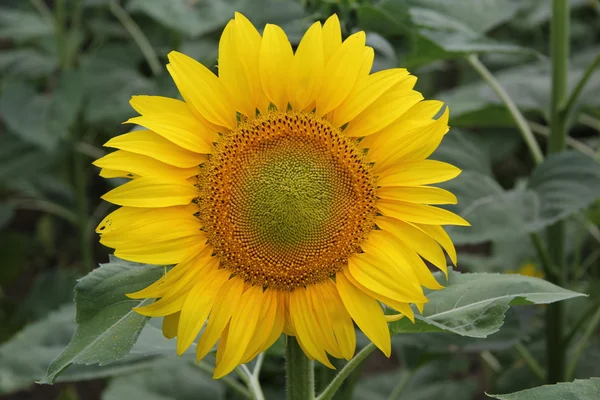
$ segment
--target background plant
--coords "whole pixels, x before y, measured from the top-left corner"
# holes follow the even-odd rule
[[[459,250],[459,270],[478,274],[451,274],[449,290],[432,295],[432,303],[447,308],[428,313],[413,326],[402,321],[391,325],[395,354],[389,362],[362,340],[362,351],[344,373],[347,377],[335,398],[378,399],[477,399],[488,393],[508,393],[549,383],[600,376],[600,272],[599,266],[600,128],[600,6],[597,1],[475,0],[294,1],[290,0],[4,0],[0,6],[0,381],[0,398],[158,399],[243,398],[254,394],[260,381],[266,399],[284,398],[283,340],[254,364],[220,382],[210,380],[211,364],[195,364],[192,357],[174,357],[174,345],[161,337],[159,325],[127,311],[134,305],[94,301],[104,295],[121,297],[117,282],[147,282],[157,269],[107,258],[107,250],[98,245],[93,229],[109,209],[98,197],[119,180],[100,178],[90,162],[106,153],[101,144],[128,128],[119,124],[131,116],[128,100],[132,94],[177,95],[163,67],[168,50],[178,49],[214,68],[220,31],[236,10],[244,13],[259,27],[268,21],[282,25],[295,44],[308,24],[338,12],[345,34],[364,29],[376,53],[375,69],[403,66],[419,77],[418,90],[449,105],[452,129],[434,157],[462,167],[463,175],[446,185],[460,198],[456,210],[474,225],[449,231]],[[594,379],[540,389],[543,399],[572,393],[597,399],[600,383]],[[318,366],[314,374],[318,392],[325,390],[335,373]],[[539,276],[570,291],[540,281],[512,276],[479,275],[485,273],[520,272]],[[455,310],[452,294],[472,293],[465,310]],[[76,280],[94,268],[97,261],[109,263],[81,280],[76,288],[77,320],[72,302]],[[108,317],[123,315],[130,327],[139,327],[139,338]],[[573,298],[546,306],[510,307],[520,302],[546,303]],[[102,347],[103,339],[119,337],[118,346]],[[64,382],[54,386],[33,386],[35,380]],[[79,333],[66,351],[55,359],[68,344],[78,325]],[[521,399],[526,393],[499,398]]]

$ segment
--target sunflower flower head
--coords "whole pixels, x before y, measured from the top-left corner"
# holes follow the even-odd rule
[[[446,272],[446,252],[456,264],[456,251],[442,224],[468,225],[462,218],[434,205],[456,203],[454,194],[429,185],[454,178],[461,170],[448,164],[428,159],[448,130],[448,112],[439,101],[427,101],[413,88],[417,79],[402,68],[371,73],[374,51],[365,44],[365,32],[357,32],[343,41],[337,16],[311,25],[294,52],[282,28],[267,24],[262,34],[240,13],[224,29],[219,46],[218,75],[183,54],[170,52],[168,69],[184,101],[154,96],[134,96],[130,104],[141,115],[127,121],[147,128],[112,138],[105,146],[119,149],[95,162],[104,177],[124,177],[132,179],[102,197],[120,207],[98,225],[102,244],[115,249],[116,256],[136,262],[175,266],[160,279],[129,297],[157,299],[135,311],[150,317],[163,317],[163,334],[169,338],[177,337],[177,350],[180,355],[198,338],[196,352],[200,360],[217,344],[216,379],[270,347],[282,333],[295,336],[307,356],[333,368],[328,357],[351,359],[356,347],[354,323],[388,356],[392,352],[387,322],[404,316],[414,320],[413,303],[419,310],[427,300],[422,288],[441,289],[424,260]]]

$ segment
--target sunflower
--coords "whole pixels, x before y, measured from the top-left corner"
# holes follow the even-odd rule
[[[413,303],[419,311],[427,301],[423,288],[440,289],[424,259],[446,273],[447,264],[444,249],[455,264],[456,252],[442,225],[468,225],[461,217],[432,205],[456,203],[456,197],[448,191],[428,185],[453,179],[461,170],[449,164],[428,159],[448,130],[448,111],[440,101],[427,101],[413,88],[417,79],[402,68],[371,73],[374,51],[365,44],[365,32],[357,32],[343,41],[337,15],[311,25],[294,51],[282,28],[267,23],[261,35],[245,16],[238,14],[225,27],[219,43],[218,75],[184,54],[171,51],[167,67],[184,101],[156,96],[134,96],[130,104],[141,115],[126,121],[147,128],[113,138],[104,145],[118,150],[96,161],[102,176],[132,178],[102,197],[120,207],[98,224],[102,244],[115,249],[115,256],[136,262],[175,266],[150,286],[129,296],[136,299],[157,299],[135,310],[144,316],[163,317],[163,334],[168,338],[177,337],[177,353],[182,354],[198,338],[196,352],[199,361],[217,344],[215,378],[222,377],[271,346],[283,334],[294,336],[307,356],[333,368],[328,356],[350,359],[356,350],[355,323],[387,357],[392,352],[387,322],[404,317],[414,320]]]

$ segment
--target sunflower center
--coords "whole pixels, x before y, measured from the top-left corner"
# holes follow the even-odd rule
[[[327,121],[308,113],[290,112],[272,112],[242,124],[220,142],[199,177],[199,217],[206,229],[209,243],[213,246],[222,266],[254,284],[281,290],[292,290],[296,287],[323,281],[341,269],[351,253],[359,251],[359,246],[373,226],[375,211],[375,190],[369,166],[355,142],[347,138]]]

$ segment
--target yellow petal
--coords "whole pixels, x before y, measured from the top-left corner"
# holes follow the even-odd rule
[[[343,358],[342,354],[334,333],[329,313],[327,309],[319,287],[323,284],[314,284],[306,286],[306,295],[309,303],[309,307],[314,315],[314,323],[312,326],[313,333],[316,333],[320,340],[319,344],[324,348],[326,352],[337,358]]]
[[[315,100],[320,89],[323,78],[324,61],[322,31],[321,26],[319,22],[315,22],[306,32],[301,41],[292,60],[288,80],[288,95],[293,109],[298,110],[303,110]]]
[[[423,96],[418,92],[411,90],[416,80],[414,76],[409,76],[384,93],[377,99],[366,109],[349,122],[348,126],[344,129],[344,133],[348,136],[353,137],[361,137],[373,134],[385,128],[397,119],[415,104],[422,100]]]
[[[212,247],[206,244],[199,252],[184,260],[171,269],[159,279],[147,287],[136,292],[127,294],[129,298],[137,299],[146,298],[157,298],[175,294],[187,287],[188,289],[193,284],[197,276],[204,268],[208,268],[217,264],[218,260],[212,256]]]
[[[448,108],[438,120],[436,120],[396,134],[381,134],[372,142],[368,140],[361,142],[361,146],[369,148],[368,155],[369,159],[375,162],[373,169],[374,174],[380,175],[387,168],[397,165],[402,161],[411,161],[422,160],[428,157],[439,145],[443,137],[448,130]]]
[[[374,344],[389,358],[391,354],[391,342],[390,335],[383,311],[377,301],[359,289],[350,282],[343,272],[336,274],[336,286],[344,305],[357,325]]]
[[[441,248],[436,241],[420,229],[410,224],[391,217],[381,216],[376,217],[376,224],[383,230],[388,231],[414,249],[417,253],[443,271],[447,274],[447,265],[446,258]]]
[[[316,113],[320,116],[326,114],[341,104],[348,96],[354,87],[363,63],[363,53],[366,37],[363,31],[350,35],[332,56],[325,66],[323,73],[323,81],[318,95],[316,99]]]
[[[366,287],[360,282],[350,273],[348,269],[345,269],[344,272],[346,278],[356,287],[371,297],[401,313],[409,318],[414,323],[414,313],[412,309],[408,303],[403,302],[392,299],[381,294],[373,291]],[[424,302],[427,302],[426,298]]]
[[[264,304],[261,310],[255,333],[249,343],[240,362],[245,363],[249,362],[257,356],[265,344],[271,336],[274,325],[278,307],[277,302],[277,293],[272,290],[265,290],[263,294],[264,298]]]
[[[128,218],[131,222],[119,229],[114,228],[110,231],[101,233],[101,241],[105,246],[116,248],[121,246],[134,245],[139,242],[154,241],[158,240],[167,241],[186,236],[194,236],[205,237],[205,233],[201,231],[202,225],[194,215],[187,210],[187,207],[167,207],[154,209],[148,213],[144,211],[139,219]],[[173,226],[177,226],[177,229],[172,229]]]
[[[278,25],[267,24],[264,30],[259,59],[259,75],[263,90],[267,97],[278,109],[283,111],[287,110],[288,102],[288,96],[285,83],[287,80],[288,73],[293,57],[293,53],[291,45],[284,31]]]
[[[234,277],[225,283],[217,294],[215,304],[212,309],[206,328],[198,340],[196,351],[196,357],[198,361],[204,358],[213,347],[223,332],[230,320],[233,313],[237,308],[241,297],[244,286],[244,280]]]
[[[471,226],[468,222],[461,217],[447,210],[436,207],[420,204],[410,203],[388,200],[377,200],[377,207],[383,214],[401,220],[413,223],[432,225],[448,225]]]
[[[344,305],[341,299],[335,284],[332,280],[328,280],[323,283],[315,286],[315,289],[320,292],[323,303],[323,308],[328,314],[329,322],[337,340],[342,357],[348,360],[352,358],[354,354],[356,346],[356,337],[354,328],[351,317]]]
[[[460,174],[461,170],[453,165],[439,161],[426,159],[427,160],[408,161],[396,164],[382,171],[377,179],[377,184],[381,186],[417,186],[443,182],[447,181],[454,178]]]
[[[415,286],[420,283],[415,275],[411,280],[403,279],[402,276],[394,266],[386,260],[378,258],[376,254],[370,254],[368,255],[360,254],[351,256],[348,262],[348,270],[355,280],[368,289],[381,295],[394,300],[407,303],[418,301],[427,301],[421,288]]]
[[[187,236],[167,241],[154,241],[121,247],[115,249],[115,256],[130,261],[158,265],[169,265],[178,263],[190,256],[200,251],[204,246],[204,236]]]
[[[216,75],[201,64],[184,54],[173,51],[168,56],[170,63],[167,67],[182,96],[195,113],[202,116],[212,123],[230,129],[236,128],[236,111],[230,95],[223,84]]]
[[[386,92],[398,84],[409,76],[407,69],[390,69],[388,70],[380,71],[361,79],[353,89],[344,102],[335,109],[334,115],[332,121],[336,126],[341,126],[355,118],[378,99]]]
[[[110,191],[100,198],[117,205],[136,207],[164,207],[189,204],[192,200],[198,196],[198,191],[194,186],[184,181],[164,180],[148,177],[140,177],[124,184]]]
[[[202,280],[198,281],[194,287],[190,290],[182,307],[178,328],[177,349],[178,356],[183,354],[191,345],[197,336],[206,321],[214,303],[215,298],[221,287],[229,278],[230,273],[222,269],[215,269],[213,273],[205,275]]]
[[[372,47],[366,46],[363,51],[363,62],[361,70],[359,73],[359,79],[362,78],[367,78],[370,73],[373,65],[374,59],[374,51]]]
[[[282,333],[284,328],[285,323],[286,305],[282,298],[281,294],[279,292],[275,292],[277,307],[275,318],[271,332],[269,337],[260,350],[260,352],[264,352],[274,344],[278,340]]]
[[[260,315],[260,311],[265,305],[266,296],[263,295],[262,287],[252,286],[242,294],[240,305],[237,310],[233,313],[229,326],[229,330],[227,336],[227,341],[229,345],[225,347],[220,360],[217,364],[214,373],[214,378],[217,379],[231,372],[240,362],[256,330],[257,323]]]
[[[170,180],[178,180],[185,179],[197,175],[200,170],[198,167],[184,168],[179,168],[159,161],[153,158],[146,156],[122,150],[120,150],[109,154],[95,161],[92,165],[111,170],[118,170],[127,171],[137,176],[150,176]]]
[[[212,149],[212,143],[218,141],[219,137],[218,133],[209,126],[196,117],[187,104],[181,101],[157,96],[133,96],[130,103],[134,109],[140,113],[142,117],[133,118],[126,122],[139,124],[155,132],[183,148],[194,152],[203,153],[210,153]]]
[[[325,352],[325,347],[323,342],[323,338],[319,335],[320,329],[315,311],[311,306],[310,295],[307,288],[297,288],[291,293],[289,298],[290,314],[298,339],[307,355],[319,361],[327,367],[334,369]]]
[[[236,13],[235,18],[227,24],[222,34],[219,44],[219,78],[232,95],[232,100],[236,105],[237,110],[250,117],[254,116],[260,93],[260,83],[258,77],[258,54],[260,49],[261,37],[254,27],[243,15]]]
[[[342,44],[342,38],[340,22],[338,17],[336,14],[332,14],[326,21],[323,26],[323,33],[322,31],[323,38],[324,60],[326,64],[332,56],[339,48]]]
[[[152,158],[177,167],[186,168],[197,166],[202,163],[207,159],[206,155],[192,152],[182,148],[170,141],[155,133],[150,131],[138,130],[122,135],[116,137],[108,141],[104,146],[128,151],[133,153],[145,155]]]
[[[168,315],[163,318],[162,329],[163,334],[166,338],[171,339],[177,336],[177,329],[179,322],[180,312]]]
[[[441,226],[432,225],[415,223],[410,224],[414,226],[421,230],[432,238],[440,244],[448,254],[450,258],[454,265],[457,265],[457,255],[456,250],[450,237]]]
[[[434,278],[430,270],[416,252],[402,241],[389,232],[384,230],[378,230],[369,235],[375,237],[379,252],[385,252],[393,261],[396,267],[404,270],[409,268],[413,270],[417,278],[418,283],[430,289],[441,289],[442,287]],[[371,251],[368,255],[372,255]],[[370,251],[366,248],[365,251]]]
[[[377,189],[377,195],[379,198],[393,200],[402,201],[411,203],[434,204],[456,204],[457,200],[456,196],[450,192],[442,188],[421,186],[417,187],[385,186]]]
[[[109,232],[129,226],[129,224],[141,220],[145,214],[154,210],[154,208],[121,207],[106,216],[98,225],[95,232],[99,234],[109,233]]]
[[[99,173],[99,177],[100,176],[106,179],[117,178],[127,178],[132,179],[137,177],[139,176],[128,171],[119,170],[115,170],[106,168],[102,168]]]

